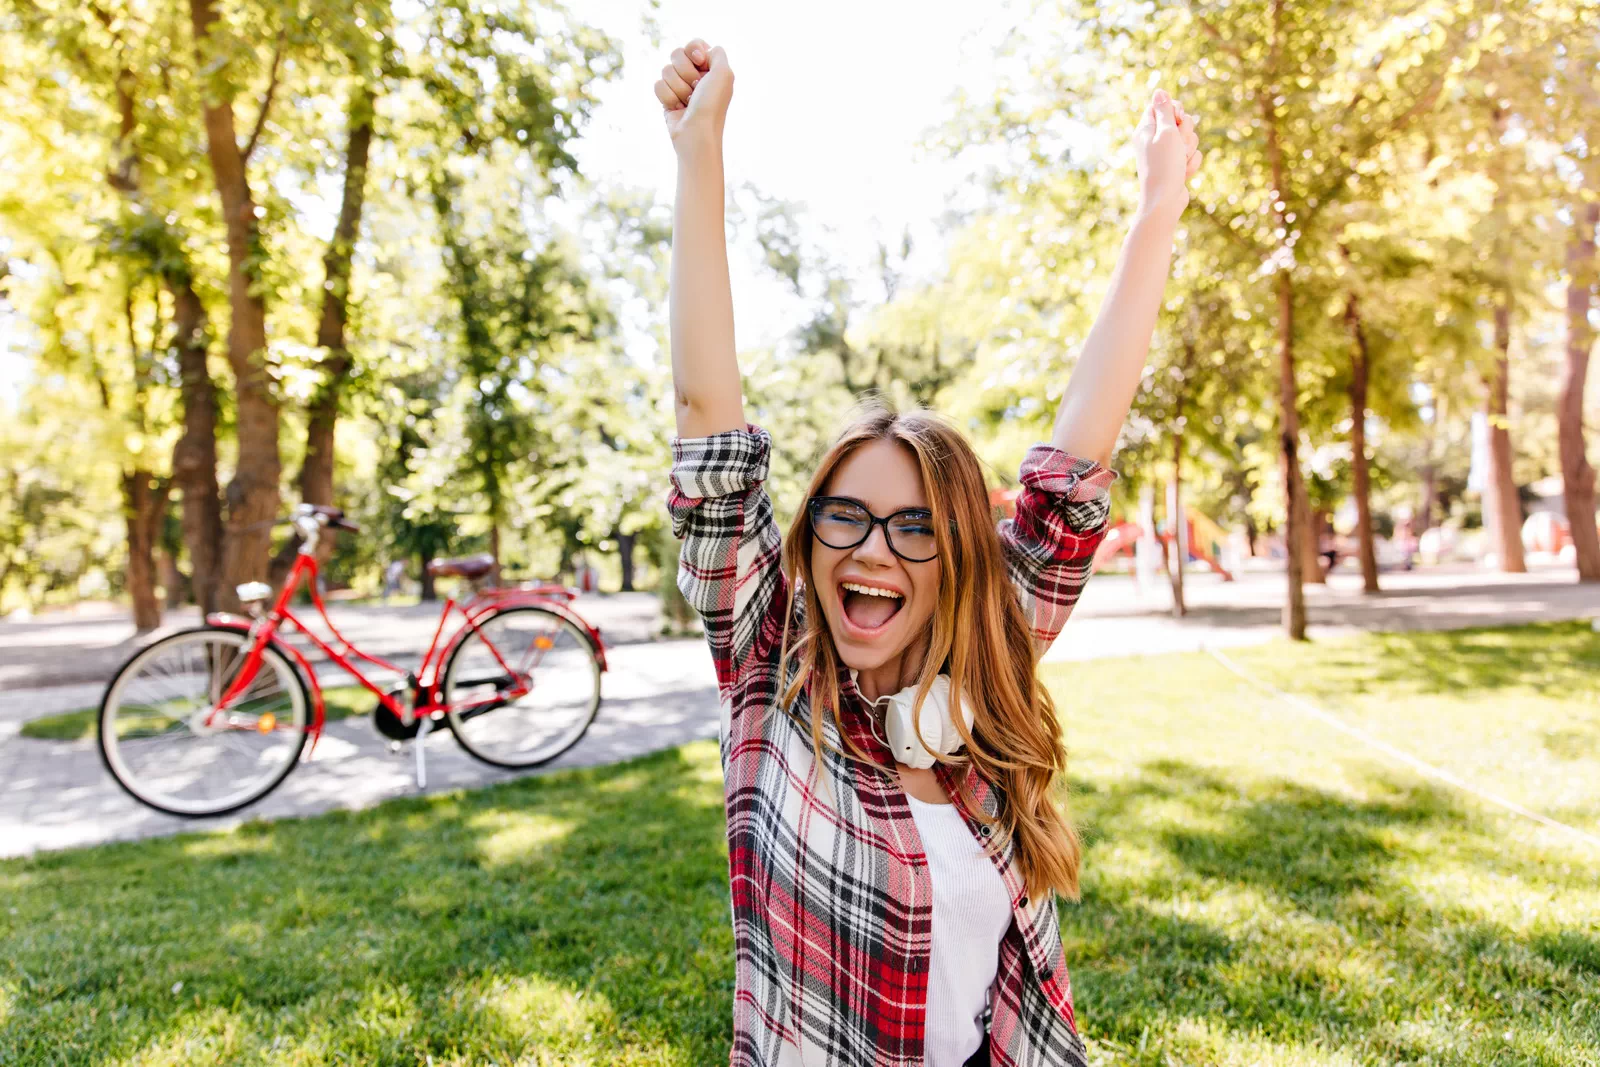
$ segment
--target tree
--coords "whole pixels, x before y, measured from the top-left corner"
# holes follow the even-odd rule
[[[1596,335],[1592,322],[1597,272],[1595,231],[1600,224],[1600,167],[1586,167],[1581,194],[1569,208],[1574,222],[1567,246],[1568,281],[1566,295],[1566,364],[1558,406],[1558,432],[1566,514],[1575,550],[1577,568],[1581,582],[1600,582],[1600,535],[1596,528],[1595,472],[1586,455],[1583,402],[1590,353]]]
[[[1433,107],[1456,65],[1473,62],[1473,50],[1460,47],[1467,28],[1452,7],[1384,4],[1357,9],[1339,5],[1260,0],[1224,5],[1158,4],[1153,12],[1066,1],[1053,8],[1058,27],[1018,36],[1020,49],[1032,64],[1021,107],[1000,103],[992,123],[1012,138],[1031,122],[1061,138],[1066,123],[1076,122],[1101,132],[1132,128],[1124,100],[1143,99],[1132,87],[1154,73],[1200,117],[1210,138],[1226,138],[1227,150],[1208,154],[1207,180],[1190,203],[1195,225],[1209,224],[1234,247],[1236,267],[1271,289],[1276,342],[1278,427],[1288,552],[1288,592],[1284,612],[1285,630],[1295,640],[1306,636],[1302,582],[1309,554],[1308,506],[1301,467],[1301,398],[1296,345],[1310,250],[1327,242],[1326,215],[1330,207],[1364,192],[1366,178],[1383,164],[1379,152]],[[1055,68],[1054,56],[1074,55],[1064,70]]]
[[[468,470],[477,481],[489,525],[490,549],[497,571],[501,564],[501,537],[508,515],[510,481],[519,465],[530,464],[540,472],[555,427],[534,417],[526,398],[548,388],[540,370],[551,348],[592,338],[604,319],[604,309],[589,298],[586,278],[574,266],[571,250],[553,239],[536,248],[522,215],[486,210],[487,224],[470,230],[462,202],[467,192],[462,181],[444,174],[434,184],[434,208],[446,254],[450,291],[458,318],[461,379],[471,391],[471,404],[464,410]],[[501,171],[497,189],[527,190],[515,178]],[[514,194],[510,201],[515,210],[525,201]]]
[[[183,427],[172,456],[172,487],[180,494],[193,597],[205,612],[216,608],[222,533],[221,502],[216,470],[217,395],[208,364],[210,333],[197,267],[193,236],[182,224],[198,192],[193,170],[185,167],[196,148],[187,128],[139,102],[153,96],[152,82],[181,107],[189,102],[189,82],[173,74],[169,44],[178,29],[172,12],[160,8],[138,14],[94,4],[55,10],[28,2],[12,6],[16,38],[36,63],[67,63],[63,78],[42,80],[9,100],[6,111],[20,127],[56,123],[59,138],[81,138],[82,149],[104,161],[99,169],[107,188],[123,201],[120,221],[100,226],[100,233],[114,240],[132,270],[153,272],[168,292],[171,338],[162,342],[177,360]],[[33,216],[27,225],[68,224],[82,213],[60,204],[55,219]],[[86,96],[103,109],[87,112],[72,105]]]
[[[1498,272],[1495,282],[1492,316],[1495,357],[1486,377],[1485,413],[1488,421],[1489,458],[1484,497],[1485,526],[1490,530],[1500,570],[1510,573],[1526,572],[1521,540],[1522,512],[1512,472],[1512,451],[1507,417],[1510,381],[1512,321],[1515,301],[1511,247],[1513,236],[1509,214],[1510,193],[1509,150],[1506,145],[1507,109],[1497,101],[1490,106],[1495,145],[1491,150],[1490,174],[1495,188],[1491,220],[1494,232],[1493,256]]]
[[[1547,139],[1563,146],[1572,176],[1563,191],[1569,228],[1565,244],[1565,363],[1557,409],[1559,450],[1565,508],[1581,582],[1600,582],[1600,534],[1596,527],[1596,475],[1588,458],[1583,405],[1589,361],[1595,338],[1593,322],[1596,289],[1600,282],[1600,264],[1596,257],[1596,231],[1600,224],[1600,90],[1597,86],[1600,45],[1593,31],[1596,14],[1593,4],[1574,4],[1566,12],[1569,17],[1558,22],[1559,45],[1541,53],[1551,59],[1553,90],[1544,96]]]
[[[330,506],[335,504],[334,477],[335,432],[344,383],[354,367],[346,336],[354,247],[360,228],[374,128],[376,99],[367,82],[358,79],[349,91],[341,200],[336,225],[324,256],[323,299],[317,326],[316,345],[322,352],[322,380],[307,408],[305,457],[297,480],[302,502]]]
[[[262,253],[258,211],[247,168],[273,104],[283,52],[282,28],[258,23],[247,26],[222,20],[215,0],[189,0],[196,68],[201,72],[202,113],[212,177],[221,204],[229,266],[227,291],[230,316],[226,348],[234,379],[235,430],[238,446],[234,475],[226,490],[227,522],[218,601],[225,607],[238,608],[237,584],[267,579],[272,522],[278,517],[280,494],[279,404],[267,366],[266,299],[260,268]],[[254,133],[243,146],[237,139],[234,102],[253,72],[244,58],[254,54],[247,41],[279,37],[257,109]]]

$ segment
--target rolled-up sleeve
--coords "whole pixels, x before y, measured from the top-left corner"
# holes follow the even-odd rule
[[[787,593],[781,566],[782,538],[764,482],[768,474],[771,440],[765,431],[754,426],[698,438],[674,438],[669,506],[674,534],[683,541],[677,578],[679,590],[702,617],[723,695],[752,662],[774,652],[781,639],[781,617]]]
[[[1110,486],[1118,475],[1107,467],[1042,443],[1031,448],[1022,462],[1015,517],[1000,521],[999,533],[1005,549],[1009,573],[1040,653],[1053,643],[1078,600],[1092,570],[1095,552],[1107,531],[1110,507]]]

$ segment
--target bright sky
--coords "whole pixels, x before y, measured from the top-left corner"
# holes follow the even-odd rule
[[[867,0],[816,0],[801,6],[717,0],[668,0],[656,17],[663,41],[652,45],[641,32],[638,0],[611,0],[606,6],[581,10],[624,43],[624,76],[601,89],[601,104],[576,152],[585,175],[594,181],[649,188],[670,204],[675,186],[675,162],[652,88],[671,50],[697,36],[726,49],[737,80],[725,135],[726,178],[730,189],[751,183],[764,194],[806,205],[802,221],[809,236],[865,274],[880,238],[895,248],[908,225],[925,264],[937,248],[935,223],[967,169],[921,147],[926,134],[952,117],[952,96],[959,85],[980,93],[988,83],[995,42],[1004,29],[1005,4],[924,0],[916,4]],[[767,344],[797,325],[796,310],[781,287],[736,250],[732,266],[740,347]]]

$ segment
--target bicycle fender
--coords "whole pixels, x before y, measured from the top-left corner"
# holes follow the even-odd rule
[[[580,616],[566,608],[564,604],[549,600],[542,600],[535,605],[544,608],[572,623],[588,640],[597,658],[602,672],[608,671],[604,644],[598,629]]]
[[[560,602],[543,596],[531,595],[526,597],[508,596],[494,606],[499,610],[508,610],[516,608],[535,607],[555,614],[575,627],[589,644],[596,657],[601,671],[608,671],[604,644],[599,630]],[[441,658],[441,662],[469,632],[470,628],[464,627],[453,639]]]

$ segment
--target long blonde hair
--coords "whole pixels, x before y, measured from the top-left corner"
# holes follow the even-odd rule
[[[1013,840],[1017,867],[1031,895],[1050,889],[1076,900],[1081,849],[1077,835],[1052,793],[1067,767],[1054,701],[1037,677],[1037,651],[1009,578],[980,463],[961,433],[931,413],[920,409],[900,414],[875,404],[850,423],[823,457],[807,489],[807,498],[823,493],[836,468],[862,445],[881,440],[897,441],[915,457],[931,507],[941,569],[938,599],[919,676],[918,706],[941,669],[950,676],[950,707],[958,707],[964,693],[974,708],[975,720],[970,732],[959,715],[952,717],[966,747],[964,761],[1003,797],[997,821],[977,807],[963,774],[957,801],[979,821],[999,824],[992,848]],[[791,646],[787,621],[780,654],[780,678],[790,678],[789,657],[794,656],[798,667],[779,699],[789,709],[803,690],[810,694],[812,738],[818,767],[823,763],[824,715],[831,716],[852,757],[891,773],[854,743],[841,721],[839,675],[843,666],[810,577],[814,538],[803,512],[784,537],[783,562],[790,588],[789,619],[793,619],[796,590],[803,599],[803,621]]]

